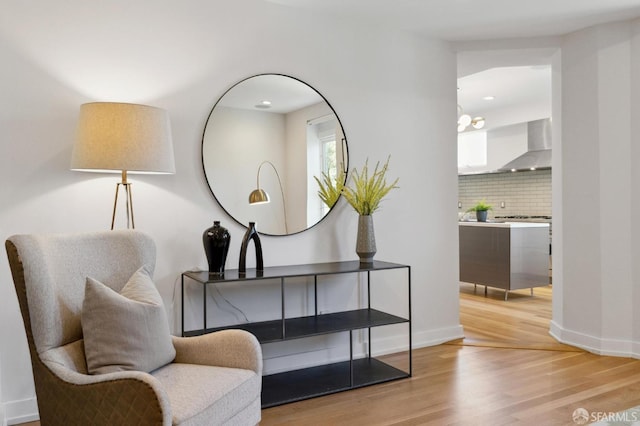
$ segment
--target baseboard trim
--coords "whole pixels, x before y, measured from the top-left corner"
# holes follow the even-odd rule
[[[14,401],[9,401],[4,403],[5,424],[10,425],[14,425],[39,420],[39,416],[36,397],[27,399]]]
[[[551,321],[549,334],[560,342],[566,344],[577,347],[598,355],[635,358],[640,360],[640,342],[616,339],[604,339],[578,332],[566,329],[558,325],[555,321]]]
[[[417,348],[433,346],[445,343],[450,341],[464,338],[464,331],[462,325],[458,325],[456,326],[443,328],[415,333],[413,335],[413,349]]]

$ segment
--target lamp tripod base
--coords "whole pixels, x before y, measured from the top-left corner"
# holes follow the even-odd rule
[[[127,172],[123,171],[123,181],[118,183],[117,182],[114,204],[111,225],[111,230],[114,229],[116,213],[117,211],[118,196],[120,191],[120,187],[122,186],[124,190],[125,194],[127,229],[135,229],[131,188],[131,183],[127,182],[126,177],[126,173]]]

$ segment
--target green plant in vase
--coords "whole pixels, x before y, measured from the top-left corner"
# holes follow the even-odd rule
[[[372,174],[369,172],[368,158],[360,172],[354,168],[351,178],[350,186],[346,185],[346,173],[341,169],[335,179],[327,173],[322,172],[322,180],[314,176],[319,188],[318,195],[327,206],[332,207],[337,201],[341,194],[359,215],[356,251],[360,258],[360,263],[364,265],[372,263],[376,251],[375,238],[372,215],[378,209],[383,198],[394,188],[397,188],[398,177],[389,185],[386,179],[390,158],[390,156],[382,167],[377,162]]]
[[[380,168],[380,162],[376,163],[373,173],[370,173],[368,166],[368,158],[360,172],[354,168],[350,186],[345,186],[342,193],[347,201],[354,209],[359,214],[356,252],[360,258],[360,263],[364,265],[371,264],[376,251],[375,237],[372,214],[380,208],[380,204],[383,198],[393,189],[398,188],[397,184],[400,178],[396,178],[392,183],[388,184],[386,178],[390,157],[388,157],[384,165]]]
[[[488,211],[493,209],[492,205],[488,204],[483,200],[477,202],[474,206],[468,209],[467,212],[476,212],[476,217],[479,222],[486,222],[487,218]]]
[[[343,191],[346,180],[346,173],[341,166],[336,177],[332,178],[329,172],[322,172],[322,180],[315,176],[314,177],[319,187],[318,194],[319,197],[327,207],[332,208],[338,200]]]

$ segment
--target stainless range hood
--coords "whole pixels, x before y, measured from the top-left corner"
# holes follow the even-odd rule
[[[551,168],[551,162],[552,145],[551,134],[551,120],[548,118],[532,121],[527,123],[527,142],[528,148],[527,152],[509,162],[500,168],[499,171],[514,171],[540,169]]]

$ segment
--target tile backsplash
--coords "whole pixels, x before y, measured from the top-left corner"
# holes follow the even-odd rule
[[[458,212],[464,212],[482,199],[493,206],[493,210],[488,212],[490,219],[496,216],[523,215],[551,216],[552,212],[551,206],[552,200],[551,177],[551,169],[508,173],[469,175],[459,176],[458,194],[458,200],[461,205]],[[501,209],[501,202],[505,207]]]

